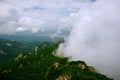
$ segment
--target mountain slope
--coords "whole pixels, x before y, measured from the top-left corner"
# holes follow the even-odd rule
[[[56,49],[57,48],[59,43],[47,43],[47,42],[42,45],[38,46],[39,47],[35,49],[34,53],[30,54],[19,54],[15,59],[7,61],[7,62],[0,64],[0,80],[114,80],[106,77],[106,76],[99,73],[92,67],[88,66],[85,62],[81,61],[76,61],[68,62],[69,58],[58,57],[54,55],[56,54],[54,53],[53,53]]]
[[[4,39],[0,39],[0,60],[5,59],[13,58],[17,55],[21,53],[25,53],[32,52],[33,51],[36,44],[39,44],[36,42],[37,43],[33,42],[35,43],[30,42],[32,43],[28,42],[20,42],[9,40]]]

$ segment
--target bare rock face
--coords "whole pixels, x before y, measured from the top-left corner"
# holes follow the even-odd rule
[[[8,42],[5,44],[10,47],[12,47],[12,44]]]
[[[29,60],[27,63],[30,64]]]
[[[23,59],[27,57],[27,55],[25,55],[21,53],[21,54],[18,55],[15,59],[15,61],[20,61],[18,60]]]
[[[13,70],[10,69],[6,69],[1,73],[9,73]]]
[[[83,70],[87,67],[83,64],[79,63],[78,62],[78,67],[82,69]]]
[[[41,47],[43,48],[47,46],[47,44],[45,44]]]
[[[19,54],[15,59],[15,61],[18,61],[23,58],[24,55],[23,54]]]
[[[0,54],[7,54],[5,53],[4,52],[1,48],[0,50]]]
[[[58,61],[57,63],[56,61],[53,65],[53,66],[48,67],[47,71],[46,72],[45,77],[47,77],[52,68],[57,68],[59,65]]]
[[[49,72],[50,71],[52,67],[50,67],[52,66],[48,67],[47,72],[46,70],[45,78],[48,76]]]
[[[38,52],[38,46],[36,46],[35,49],[35,53],[37,56]]]
[[[57,56],[57,49],[56,49],[51,53],[55,56]]]
[[[71,76],[65,75],[61,76],[60,76],[55,80],[71,80]]]
[[[19,69],[22,69],[23,68],[23,64],[20,64],[19,67]]]
[[[56,68],[59,66],[59,63],[55,62],[53,66]]]
[[[0,48],[0,54],[3,54],[3,52]]]
[[[88,69],[93,72],[97,73],[97,72],[94,67],[90,66],[88,66]]]

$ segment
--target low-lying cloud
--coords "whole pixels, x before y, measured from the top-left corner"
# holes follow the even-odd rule
[[[102,73],[103,73],[118,80],[120,79],[120,64],[119,60],[120,54],[120,16],[120,1],[118,0],[98,0],[93,3],[85,4],[84,4],[80,7],[82,7],[76,15],[76,16],[73,28],[68,38],[66,40],[65,38],[65,43],[61,44],[60,45],[58,51],[58,55],[67,56],[71,57],[71,60],[82,60],[86,61],[89,65],[93,65],[96,69]]]

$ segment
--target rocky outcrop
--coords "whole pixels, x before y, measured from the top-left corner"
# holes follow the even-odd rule
[[[57,49],[56,49],[51,53],[55,56],[57,56]]]
[[[50,70],[51,70],[52,67],[51,66],[49,67],[48,68],[45,74],[45,78],[47,78],[48,75]]]
[[[23,59],[27,57],[27,55],[25,55],[21,53],[21,54],[18,55],[15,59],[15,61],[20,61],[18,60]]]
[[[60,76],[55,80],[71,80],[71,76],[65,75],[61,76]]]
[[[1,48],[0,50],[0,54],[7,54],[5,53],[4,52]]]
[[[45,76],[46,78],[51,70],[52,69],[58,68],[59,64],[60,63],[56,62],[53,64],[53,66],[48,67],[47,71],[46,72]]]
[[[59,64],[58,62],[55,62],[53,66],[56,68],[60,65]]]
[[[94,67],[90,66],[88,66],[88,69],[92,72],[98,73],[97,72]]]
[[[38,52],[38,46],[36,46],[35,49],[35,53],[37,56]]]
[[[45,44],[41,47],[44,48],[48,45],[46,44]]]
[[[5,44],[10,47],[12,47],[12,44],[8,42]]]
[[[1,73],[9,73],[13,70],[10,69],[6,69]]]
[[[79,63],[78,62],[78,67],[82,69],[83,70],[87,67],[83,64]]]
[[[29,60],[27,63],[30,64]]]
[[[19,69],[22,69],[23,68],[23,64],[20,64],[19,67]]]

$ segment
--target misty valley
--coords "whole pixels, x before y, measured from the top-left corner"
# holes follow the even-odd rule
[[[58,38],[52,39],[48,37],[47,38],[43,37],[39,37],[40,39],[40,41],[37,37],[37,40],[34,36],[34,39],[28,39],[28,37],[22,37],[25,39],[20,41],[18,36],[17,38],[14,37],[2,37],[0,40],[0,80],[114,80],[111,78],[109,78],[105,75],[101,73],[94,68],[94,66],[90,65],[90,66],[86,64],[86,62],[78,60],[79,61],[70,61],[70,57],[66,57],[60,56],[57,55],[57,49],[59,45],[59,44],[64,43],[64,40],[62,38]]]

